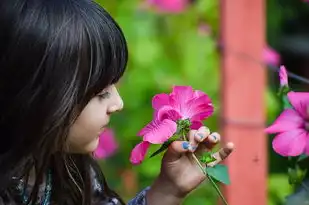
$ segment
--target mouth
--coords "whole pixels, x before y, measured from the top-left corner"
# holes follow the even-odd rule
[[[97,137],[98,139],[103,132],[104,132],[105,128],[106,127],[102,127],[99,131]]]

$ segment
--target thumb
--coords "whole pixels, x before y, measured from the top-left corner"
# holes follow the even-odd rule
[[[166,158],[167,156],[168,160],[172,160],[170,161],[176,160],[182,157],[183,155],[184,154],[188,152],[194,152],[197,146],[193,146],[187,141],[173,141],[175,142],[171,143],[166,153]]]

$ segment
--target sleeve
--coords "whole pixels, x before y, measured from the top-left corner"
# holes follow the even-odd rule
[[[147,205],[146,199],[146,195],[147,191],[151,188],[149,187],[146,188],[136,195],[136,197],[129,201],[128,204],[129,205]]]
[[[309,197],[308,190],[306,190],[309,184],[309,181],[305,181],[304,183],[303,181],[303,186],[300,186],[293,194],[286,197],[286,201],[285,201],[284,205],[304,205],[309,204]]]

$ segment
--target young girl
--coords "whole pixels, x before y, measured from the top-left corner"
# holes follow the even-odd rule
[[[125,204],[118,195],[109,188],[99,167],[92,157],[92,153],[98,145],[98,137],[109,121],[110,115],[122,109],[123,103],[116,89],[115,85],[125,71],[128,55],[126,41],[120,28],[108,13],[95,2],[88,0],[0,0],[0,204],[10,205],[23,204],[91,205]],[[206,178],[187,153],[192,152],[200,153],[210,148],[221,140],[217,133],[210,134],[208,128],[202,127],[198,130],[192,130],[189,135],[189,142],[174,141],[164,156],[160,174],[154,183],[137,195],[129,204],[140,205],[169,205],[180,204],[182,199]],[[218,163],[231,153],[233,146],[231,143],[214,155]]]

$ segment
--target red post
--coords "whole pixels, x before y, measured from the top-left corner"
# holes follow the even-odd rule
[[[221,91],[222,97],[221,130],[224,142],[231,141],[235,143],[235,151],[227,161],[232,184],[224,187],[224,192],[230,205],[267,205],[267,152],[266,135],[264,134],[265,116],[265,99],[264,99],[266,84],[266,69],[257,62],[262,62],[262,55],[265,44],[265,0],[221,0],[221,31],[222,55],[222,78]]]

